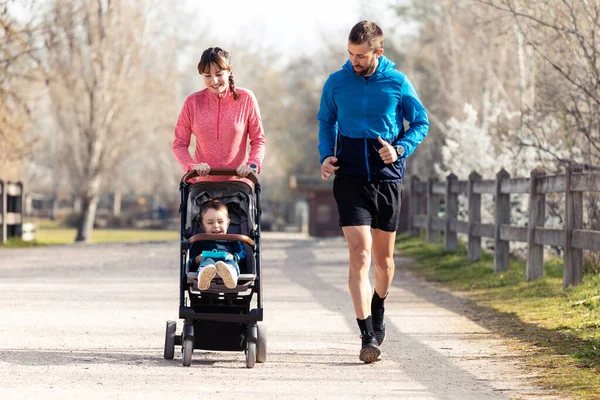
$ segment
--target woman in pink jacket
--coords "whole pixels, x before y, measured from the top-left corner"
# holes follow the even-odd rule
[[[260,173],[265,150],[265,138],[258,104],[252,91],[235,87],[229,53],[218,47],[211,47],[204,51],[198,65],[198,71],[203,77],[206,88],[191,95],[185,101],[175,128],[175,137],[172,148],[174,154],[178,162],[186,172],[195,169],[203,181],[214,181],[236,179],[236,177],[208,176],[211,168],[235,168],[239,176],[245,177],[252,172]],[[190,156],[188,149],[192,133],[195,137],[196,145],[194,157]],[[249,156],[247,153],[248,140],[250,144]]]

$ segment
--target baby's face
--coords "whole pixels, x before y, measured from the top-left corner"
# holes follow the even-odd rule
[[[227,231],[230,222],[226,212],[222,210],[216,210],[211,208],[206,211],[203,216],[202,221],[203,226],[206,233],[221,234],[225,234]]]

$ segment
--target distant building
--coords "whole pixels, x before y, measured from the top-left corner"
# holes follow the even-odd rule
[[[339,221],[337,207],[333,194],[333,179],[324,182],[320,177],[308,176],[292,176],[290,179],[290,188],[307,196],[309,207],[309,212],[308,231],[311,236],[343,236],[342,230],[339,226]],[[405,191],[403,195],[398,233],[405,232],[408,230],[408,225],[409,197]]]
[[[320,177],[308,176],[292,176],[290,179],[290,188],[305,195],[308,201],[309,208],[308,217],[308,231],[311,236],[342,236],[343,232],[339,226],[337,207],[333,194],[333,179],[324,182]]]

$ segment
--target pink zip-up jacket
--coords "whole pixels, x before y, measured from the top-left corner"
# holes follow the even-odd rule
[[[172,148],[175,157],[184,170],[188,173],[197,163],[206,163],[212,168],[236,168],[243,165],[255,164],[260,172],[265,152],[265,137],[260,113],[257,101],[251,89],[235,88],[240,96],[238,100],[234,100],[233,93],[229,89],[221,95],[216,95],[207,88],[188,96],[182,108],[175,129],[175,137]],[[209,176],[201,178],[202,181],[219,181],[237,179],[237,177]],[[192,133],[195,137],[196,145],[194,157],[191,157],[188,150]],[[248,138],[250,142],[250,152],[247,156]]]

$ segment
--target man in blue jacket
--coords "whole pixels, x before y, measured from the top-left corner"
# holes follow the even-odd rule
[[[348,38],[349,59],[340,70],[330,75],[323,88],[318,116],[319,124],[319,147],[322,179],[327,180],[335,173],[333,191],[338,207],[339,219],[349,250],[349,289],[362,339],[362,346],[359,357],[362,362],[369,363],[379,360],[382,352],[379,348],[385,338],[384,304],[394,273],[393,249],[399,222],[402,191],[401,186],[407,158],[427,135],[429,124],[426,112],[408,78],[395,69],[396,65],[383,55],[384,36],[380,27],[371,21],[361,21],[353,27]],[[375,267],[375,289],[372,293],[368,275],[372,253]],[[404,126],[404,121],[408,122],[408,130]]]

